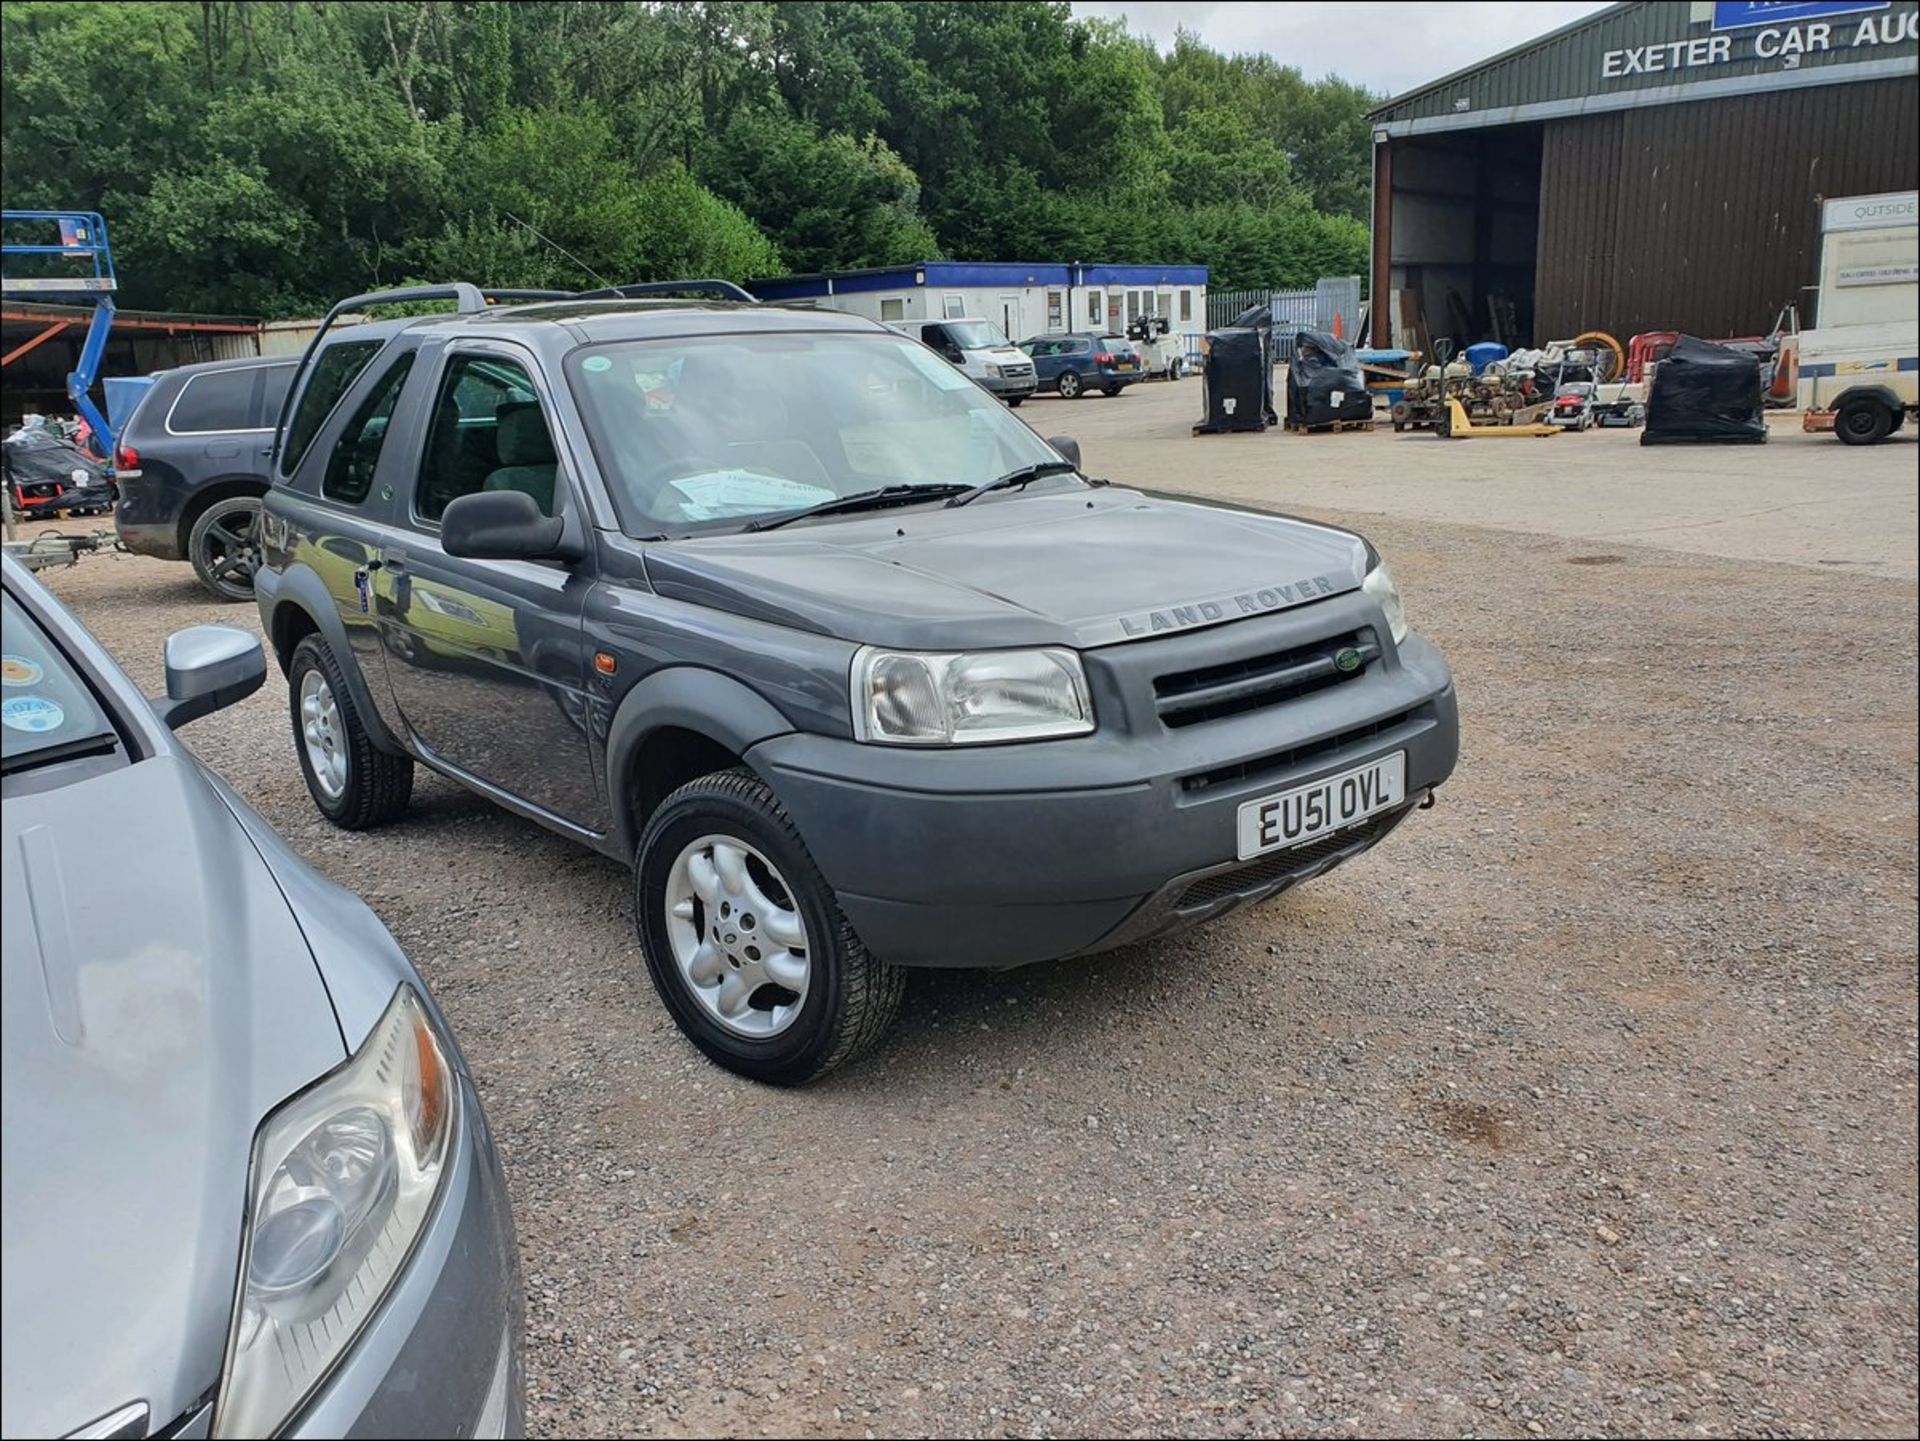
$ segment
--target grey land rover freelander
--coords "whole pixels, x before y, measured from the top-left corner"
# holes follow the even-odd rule
[[[257,604],[287,680],[295,751],[316,805],[339,826],[371,827],[405,812],[417,763],[632,867],[639,949],[663,1004],[695,1044],[721,1065],[767,1082],[800,1083],[870,1047],[900,1004],[902,966],[1007,967],[1097,952],[1207,920],[1314,876],[1374,845],[1447,779],[1457,759],[1457,710],[1449,667],[1407,624],[1389,569],[1364,539],[1328,525],[1113,486],[1082,475],[1073,441],[1046,441],[940,357],[875,322],[840,314],[660,296],[737,291],[717,281],[564,297],[490,296],[464,283],[350,298],[333,315],[395,301],[452,300],[454,312],[321,329],[291,390],[261,525]]]

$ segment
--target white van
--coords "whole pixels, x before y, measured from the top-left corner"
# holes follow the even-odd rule
[[[1036,372],[1032,359],[1014,346],[996,324],[981,318],[949,318],[932,320],[906,320],[889,322],[890,327],[928,346],[959,368],[963,373],[1011,407],[1016,406],[1037,388]]]

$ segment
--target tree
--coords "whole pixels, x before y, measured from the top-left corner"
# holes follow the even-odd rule
[[[824,3],[820,0],[662,0],[641,6],[608,0],[321,0],[270,4],[255,0],[9,0],[0,12],[0,179],[9,206],[100,209],[109,219],[128,305],[274,315],[312,313],[346,293],[417,278],[550,287],[700,274],[730,276],[896,264],[938,257],[1205,262],[1219,285],[1297,284],[1362,268],[1370,143],[1365,90],[1333,78],[1313,82],[1268,55],[1220,55],[1184,32],[1164,55],[1117,23],[1075,17],[1065,0]]]

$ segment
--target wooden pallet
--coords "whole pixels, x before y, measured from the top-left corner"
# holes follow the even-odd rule
[[[1371,431],[1376,423],[1372,418],[1364,421],[1352,420],[1336,420],[1315,425],[1293,422],[1284,422],[1284,428],[1299,434],[1338,432]]]

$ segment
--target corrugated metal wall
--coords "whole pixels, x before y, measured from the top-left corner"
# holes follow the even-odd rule
[[[1673,329],[1712,338],[1761,333],[1787,301],[1804,301],[1803,287],[1817,280],[1819,197],[1920,188],[1920,88],[1910,79],[1889,79],[1641,109],[1549,122],[1545,127],[1536,290],[1536,334],[1560,338],[1598,327],[1624,338],[1643,331]]]

